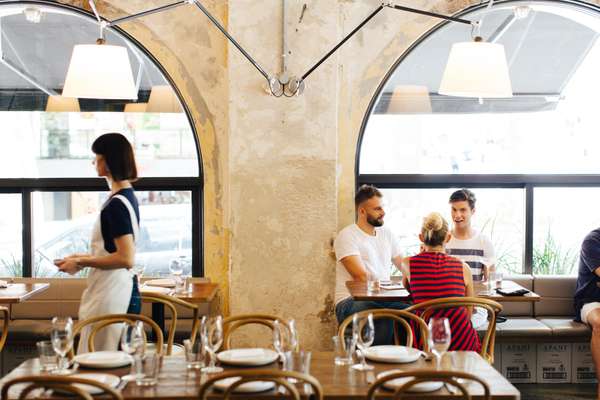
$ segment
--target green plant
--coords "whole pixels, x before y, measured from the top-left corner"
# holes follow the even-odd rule
[[[515,255],[515,248],[520,247],[513,241],[521,237],[520,231],[520,227],[516,226],[514,227],[515,235],[511,237],[506,237],[506,235],[497,235],[496,223],[498,218],[498,214],[492,218],[485,220],[480,231],[489,237],[494,246],[495,260],[496,268],[510,274],[520,274],[523,272],[522,268],[522,264]]]
[[[4,269],[7,272],[6,277],[18,277],[22,276],[22,262],[20,259],[16,259],[12,253],[10,255],[10,259],[4,259],[4,258],[0,260]]]
[[[534,247],[533,252],[533,270],[534,274],[549,275],[566,275],[573,274],[575,269],[578,253],[572,249],[565,249],[560,246],[553,237],[549,228],[544,241],[541,247]]]

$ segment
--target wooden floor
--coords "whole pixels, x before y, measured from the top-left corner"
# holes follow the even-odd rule
[[[596,399],[596,384],[516,384],[514,385],[521,393],[521,400],[581,400]]]

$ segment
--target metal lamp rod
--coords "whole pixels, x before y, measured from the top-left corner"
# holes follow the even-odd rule
[[[403,11],[424,15],[442,19],[456,22],[471,25],[475,23],[472,21],[456,17],[449,16],[432,12],[427,11],[408,7],[396,5],[388,5],[388,7]]]
[[[146,16],[164,11],[178,7],[183,5],[190,4],[190,2],[186,0],[182,0],[177,2],[169,4],[152,9],[144,11],[125,17],[119,18],[109,22],[109,25],[116,25],[132,20],[145,16]]]
[[[318,67],[328,58],[351,37],[367,23],[376,15],[382,10],[384,6],[380,5],[365,19],[353,30],[336,45],[324,56],[306,72],[302,75],[301,80],[304,80]]]

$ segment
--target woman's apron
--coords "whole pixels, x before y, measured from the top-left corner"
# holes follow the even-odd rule
[[[123,314],[127,312],[131,297],[133,281],[133,272],[126,268],[122,268],[106,270],[92,267],[87,280],[87,287],[82,295],[78,316],[80,321],[93,317],[108,314]],[[118,350],[122,327],[121,324],[114,324],[100,330],[95,337],[94,344],[96,351],[103,350]],[[110,254],[104,249],[104,242],[101,231],[101,220],[99,215],[93,227],[91,241],[91,256],[105,256]],[[121,195],[115,195],[111,199],[119,199],[128,209],[132,224],[134,241],[138,237],[139,229],[137,218],[133,207],[127,198]],[[77,353],[84,353],[89,351],[87,344],[92,326],[86,326],[81,333]],[[109,203],[107,201],[103,208]]]

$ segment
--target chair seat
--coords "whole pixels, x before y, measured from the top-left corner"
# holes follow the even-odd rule
[[[540,318],[539,321],[545,325],[551,328],[552,332],[554,336],[574,336],[581,337],[579,336],[588,337],[591,335],[591,331],[589,327],[585,324],[573,321],[571,318],[557,317],[548,317],[544,318]]]
[[[527,337],[552,336],[552,328],[533,318],[521,318],[515,317],[513,318],[508,318],[506,322],[496,325],[497,336],[504,337]]]

